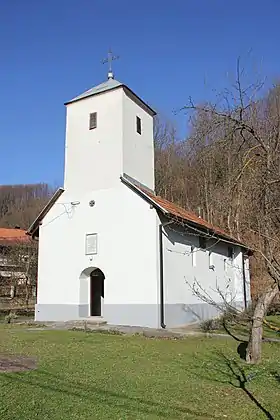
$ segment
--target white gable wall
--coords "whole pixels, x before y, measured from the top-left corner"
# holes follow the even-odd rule
[[[158,327],[158,230],[157,214],[147,203],[119,181],[118,188],[95,191],[84,195],[72,195],[64,193],[45,218],[40,230],[39,253],[39,276],[36,320],[66,320],[86,318],[89,314],[89,278],[81,274],[87,269],[100,268],[105,276],[103,317],[109,324],[140,325]],[[85,255],[85,233],[98,233],[98,254],[91,257]],[[72,207],[70,202],[80,200],[80,205]],[[90,208],[88,202],[94,198],[96,205]]]

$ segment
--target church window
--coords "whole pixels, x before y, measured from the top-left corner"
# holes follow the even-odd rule
[[[97,112],[93,112],[95,113],[90,113],[89,120],[89,130],[95,129],[97,126]]]
[[[140,117],[137,116],[136,119],[136,123],[137,133],[141,134],[142,130],[141,124],[141,120]]]

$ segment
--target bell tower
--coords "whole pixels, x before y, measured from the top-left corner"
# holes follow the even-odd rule
[[[112,62],[115,58],[110,51],[108,57],[104,62],[109,62],[108,80],[90,89],[66,103],[66,134],[65,159],[64,188],[70,193],[79,194],[101,189],[114,188],[119,184],[120,176],[125,174],[133,178],[150,189],[154,191],[154,152],[153,129],[153,118],[156,112],[124,84],[114,79],[112,68]]]

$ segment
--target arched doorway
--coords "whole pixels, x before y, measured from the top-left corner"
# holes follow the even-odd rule
[[[102,299],[104,299],[104,282],[105,278],[104,274],[100,269],[96,268],[90,274],[90,316],[102,316]]]

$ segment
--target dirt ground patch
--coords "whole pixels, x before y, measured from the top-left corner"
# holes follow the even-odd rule
[[[1,355],[0,353],[0,373],[9,372],[20,372],[32,370],[36,369],[37,365],[35,359],[29,357],[21,356],[17,356]]]

